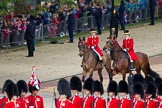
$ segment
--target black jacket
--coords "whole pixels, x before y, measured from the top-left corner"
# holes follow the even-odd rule
[[[25,35],[25,40],[29,41],[34,39],[35,37],[35,22],[34,21],[30,21],[29,25],[28,23],[27,25]]]

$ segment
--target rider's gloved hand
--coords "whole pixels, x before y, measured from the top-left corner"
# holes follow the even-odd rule
[[[122,49],[126,52],[127,52],[127,49]]]
[[[94,49],[96,47],[93,46],[90,48]]]

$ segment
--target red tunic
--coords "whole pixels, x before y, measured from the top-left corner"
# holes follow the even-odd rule
[[[101,50],[101,48],[100,50],[98,43],[99,45],[99,37],[97,36],[89,36],[87,40],[87,44],[88,48],[92,48],[90,47],[94,46],[96,51],[102,56],[103,56],[103,54]]]
[[[159,104],[159,107],[157,108],[162,108],[162,100]]]
[[[61,101],[57,101],[57,103],[56,108],[72,108],[72,104],[71,101],[69,101],[68,99],[64,101],[59,100]]]
[[[147,108],[156,108],[156,104],[155,100],[151,99],[149,99],[145,102],[147,103]]]
[[[28,107],[29,108],[30,106],[34,106],[34,108],[44,108],[44,104],[43,99],[42,97],[37,95],[38,96],[34,96],[30,95],[27,97],[28,102],[29,100]]]
[[[132,60],[137,60],[138,58],[134,51],[133,46],[134,46],[134,42],[133,38],[129,37],[131,38],[126,39],[126,37],[123,41],[122,49],[123,47],[123,49],[127,49],[130,56]]]
[[[88,96],[84,98],[84,101],[83,108],[92,108],[92,105],[94,101],[92,96]]]
[[[134,104],[133,108],[144,108],[144,102],[142,100],[138,100],[134,102]]]
[[[82,98],[78,95],[76,95],[72,97],[72,108],[82,108]]]
[[[113,98],[108,101],[108,106],[107,104],[108,108],[118,108],[118,102],[117,98]]]
[[[6,104],[4,108],[21,108],[20,105],[20,103],[18,102],[14,103],[16,102],[9,101],[7,102],[6,103]]]
[[[5,106],[5,105],[8,100],[8,98],[4,97],[0,99],[0,108],[2,108],[2,104],[3,105]]]
[[[106,108],[106,100],[101,97],[96,97],[98,98],[95,98],[94,108]]]
[[[131,100],[130,100],[126,98],[122,99],[120,101],[120,108],[131,108]]]
[[[20,104],[21,108],[28,108],[27,103],[27,101],[23,98],[18,98],[17,100]]]

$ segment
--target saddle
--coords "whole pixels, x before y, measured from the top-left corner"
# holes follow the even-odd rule
[[[123,52],[129,63],[130,65],[130,57],[128,53],[128,52],[123,51]]]
[[[91,49],[92,53],[94,56],[97,63],[99,62],[99,58],[97,54]]]

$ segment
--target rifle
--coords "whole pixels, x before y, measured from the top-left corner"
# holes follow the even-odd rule
[[[83,108],[84,104],[84,91],[82,91],[82,108]]]
[[[55,88],[53,88],[54,92],[53,93],[53,97],[52,104],[51,108],[53,107],[53,99],[55,103],[55,108],[57,108],[57,102],[56,95]]]

